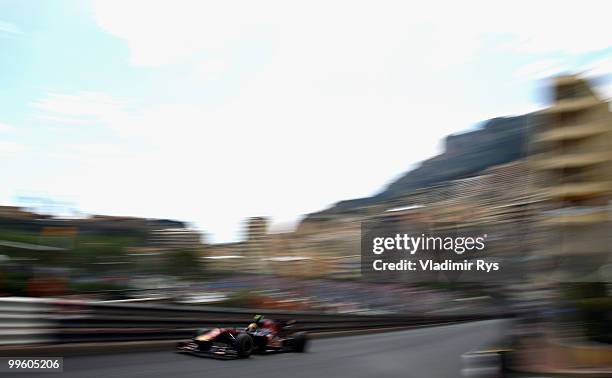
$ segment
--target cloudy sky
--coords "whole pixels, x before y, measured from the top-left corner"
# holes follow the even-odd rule
[[[421,160],[437,153],[443,135],[468,129],[489,117],[519,114],[542,107],[541,78],[560,72],[586,71],[592,77],[612,72],[610,5],[604,2],[579,1],[580,7],[570,7],[559,2],[500,2],[318,1],[128,1],[46,1],[0,0],[0,204],[27,204],[27,198],[42,197],[77,208],[80,212],[183,219],[212,234],[214,242],[239,239],[242,218],[255,215],[272,216],[278,228],[295,221],[302,214],[319,210],[338,200],[370,195]]]

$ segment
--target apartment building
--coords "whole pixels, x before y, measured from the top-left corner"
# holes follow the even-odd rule
[[[604,263],[610,252],[610,200],[612,196],[612,120],[608,103],[598,96],[588,81],[579,77],[569,75],[554,78],[550,90],[551,106],[541,112],[532,128],[530,148],[530,164],[533,174],[539,178],[539,186],[534,188],[544,194],[546,206],[540,217],[539,224],[547,235],[540,253],[564,257],[565,267],[556,271],[557,275],[570,279],[598,279],[598,266]]]

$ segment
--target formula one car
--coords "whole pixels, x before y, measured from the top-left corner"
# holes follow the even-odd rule
[[[205,354],[226,357],[247,358],[253,353],[280,352],[304,352],[308,341],[306,332],[294,332],[292,324],[279,321],[272,324],[275,326],[265,327],[258,327],[253,323],[243,330],[234,328],[218,328],[199,330],[191,340],[177,343],[177,352],[197,354]]]

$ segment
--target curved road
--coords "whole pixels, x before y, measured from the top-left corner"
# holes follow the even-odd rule
[[[257,355],[245,360],[222,360],[177,354],[172,351],[143,353],[111,354],[95,356],[69,357],[64,359],[64,373],[54,373],[66,377],[106,377],[110,378],[133,377],[171,377],[175,378],[192,377],[239,377],[260,378],[293,377],[297,378],[338,377],[377,377],[427,378],[460,377],[461,354],[492,342],[502,335],[504,319],[387,333],[313,340],[307,354],[288,353],[265,355]],[[18,377],[25,378],[30,374],[20,373]]]

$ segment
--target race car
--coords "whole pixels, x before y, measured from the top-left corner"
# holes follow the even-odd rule
[[[226,357],[247,358],[253,353],[280,352],[305,352],[308,340],[306,332],[297,332],[293,330],[293,322],[269,321],[262,327],[252,322],[246,329],[226,328],[218,328],[199,330],[191,340],[178,343],[176,347],[178,352],[198,354],[206,354]]]

